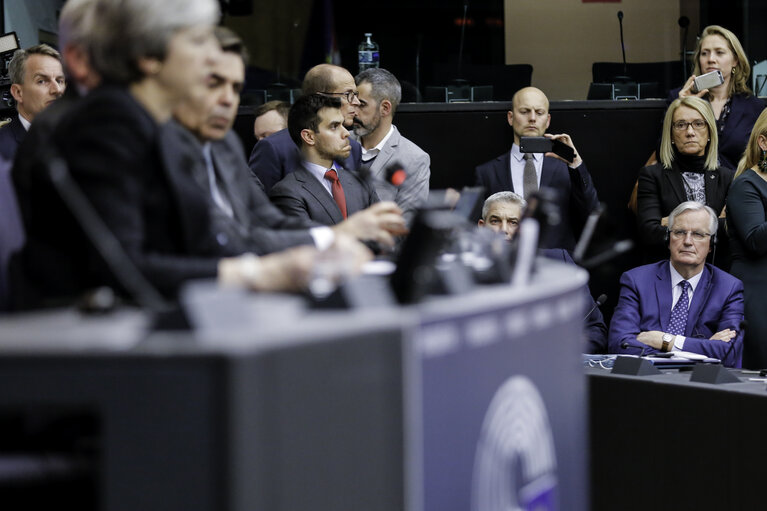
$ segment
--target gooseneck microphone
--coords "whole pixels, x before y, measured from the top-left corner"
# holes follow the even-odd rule
[[[724,356],[721,361],[722,365],[725,365],[725,362],[733,350],[735,345],[735,342],[739,336],[745,336],[745,332],[748,325],[747,320],[743,319],[739,324],[739,330],[736,335],[734,339],[730,341],[730,345]]]
[[[72,177],[64,160],[54,156],[49,163],[48,172],[50,180],[62,200],[74,217],[88,240],[98,252],[116,280],[140,306],[154,313],[163,313],[174,309],[149,282],[129,257],[118,240],[98,214],[79,186]]]
[[[603,306],[607,299],[607,295],[603,293],[597,299],[592,307],[584,317],[584,321],[588,319],[588,318],[597,308]]]
[[[687,40],[690,21],[687,16],[681,16],[678,20],[678,24],[683,30],[682,42],[681,47],[681,61],[683,73],[682,81],[686,81],[687,77],[687,71],[686,48],[686,40]]]
[[[628,76],[627,69],[627,64],[625,50],[624,38],[622,21],[623,19],[623,11],[618,11],[617,15],[619,22],[621,43],[623,63],[623,75],[627,77]]]
[[[624,341],[620,346],[621,348],[625,350],[629,348],[640,349],[640,348],[631,344],[626,341]],[[644,345],[641,349],[640,354],[638,355],[640,358],[644,356],[648,346]]]

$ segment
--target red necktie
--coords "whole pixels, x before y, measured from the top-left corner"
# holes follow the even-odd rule
[[[335,169],[330,169],[324,175],[325,179],[331,181],[331,189],[332,195],[342,214],[343,218],[347,219],[347,210],[344,192]]]

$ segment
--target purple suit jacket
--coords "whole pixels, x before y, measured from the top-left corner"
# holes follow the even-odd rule
[[[722,359],[727,355],[724,365],[740,368],[742,353],[742,334],[740,324],[744,316],[743,284],[740,280],[707,263],[690,305],[685,333],[684,350]],[[640,332],[656,330],[668,332],[671,312],[672,294],[669,261],[665,260],[657,263],[641,266],[625,272],[620,279],[621,288],[620,295],[610,326],[608,338],[608,353],[629,354],[639,354],[642,348],[647,348],[645,354],[658,352],[635,339]],[[738,331],[737,337],[730,342],[709,339],[714,333],[728,328]],[[625,350],[620,346],[625,342],[629,344]]]

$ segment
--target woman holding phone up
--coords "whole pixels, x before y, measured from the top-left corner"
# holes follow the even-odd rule
[[[721,166],[735,169],[745,148],[755,121],[765,106],[763,101],[753,95],[747,84],[751,69],[748,59],[737,37],[730,31],[720,26],[712,25],[705,28],[701,34],[694,57],[694,73],[681,88],[672,90],[669,96],[669,101],[694,95],[709,100],[715,117],[719,139],[718,149]],[[695,78],[707,73],[720,71],[724,80],[721,85],[694,92],[694,84]]]

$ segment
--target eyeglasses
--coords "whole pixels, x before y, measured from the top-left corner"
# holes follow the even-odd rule
[[[690,234],[693,240],[699,242],[704,240],[709,237],[713,234],[696,231],[682,230],[670,230],[671,236],[675,239],[685,239],[688,233]]]
[[[345,92],[323,92],[320,94],[335,96],[341,96],[345,98],[350,104],[352,103],[354,98],[359,98],[359,91],[347,91]]]
[[[706,121],[699,119],[693,121],[689,122],[685,121],[677,121],[672,124],[674,130],[679,131],[686,131],[690,125],[697,131],[701,131],[707,127]]]

